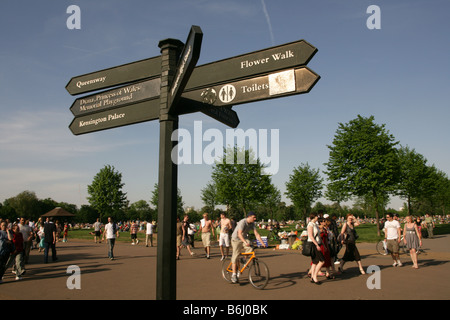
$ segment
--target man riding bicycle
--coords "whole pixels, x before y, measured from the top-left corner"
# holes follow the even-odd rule
[[[232,283],[238,283],[238,271],[240,266],[239,261],[239,256],[242,250],[246,252],[251,252],[252,250],[250,243],[248,239],[248,232],[252,230],[257,238],[264,247],[266,247],[261,238],[261,237],[257,231],[255,223],[256,219],[256,214],[250,211],[246,218],[239,221],[232,235],[232,248],[233,250],[231,260],[233,273],[231,279]]]

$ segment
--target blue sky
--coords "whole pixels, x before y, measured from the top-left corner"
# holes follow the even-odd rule
[[[159,55],[158,41],[172,37],[185,41],[192,25],[199,25],[204,33],[199,65],[302,39],[317,47],[319,51],[307,66],[322,77],[310,93],[237,106],[241,129],[280,129],[280,170],[272,179],[282,193],[294,167],[307,162],[314,168],[324,169],[323,163],[328,162],[328,151],[339,122],[345,123],[359,115],[374,116],[377,124],[384,124],[401,144],[410,146],[446,173],[450,173],[449,126],[450,113],[448,93],[450,88],[449,38],[450,24],[448,17],[450,2],[446,0],[411,0],[371,1],[359,0],[275,1],[269,0],[227,1],[204,0],[148,1],[139,0],[57,1],[8,1],[3,2],[0,14],[0,182],[0,202],[25,190],[35,191],[38,197],[78,204],[87,204],[87,186],[104,165],[110,164],[123,174],[124,189],[130,202],[150,199],[152,189],[158,178],[159,128],[158,121],[148,122],[75,137],[68,128],[73,116],[69,109],[75,98],[66,93],[65,86],[72,77]],[[179,170],[179,186],[186,205],[201,208],[200,190],[211,180],[211,166],[204,165],[180,165]],[[203,129],[216,128],[225,132],[226,126],[202,114],[180,116],[180,128],[193,129],[194,121],[202,121]],[[81,8],[81,30],[70,30],[66,27],[67,9],[72,4]],[[381,30],[369,30],[365,23],[371,15],[365,12],[370,5],[378,5],[381,10]],[[394,199],[390,206],[399,207],[402,202]]]

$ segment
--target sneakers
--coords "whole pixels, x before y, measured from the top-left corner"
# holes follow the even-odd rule
[[[238,283],[239,282],[238,278],[236,274],[233,274],[231,278],[231,282],[234,284]]]
[[[16,276],[15,279],[17,281],[22,280],[22,277],[18,276]]]
[[[395,262],[394,260],[393,267],[398,267],[396,266],[401,267],[403,266],[403,265],[400,260],[396,260]]]

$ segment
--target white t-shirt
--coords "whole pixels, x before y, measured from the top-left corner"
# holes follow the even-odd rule
[[[310,221],[307,226],[307,228],[312,227],[313,229],[313,235],[315,239],[318,244],[321,244],[320,231],[320,230],[317,224],[311,221]],[[308,242],[313,242],[313,240],[308,236]]]
[[[116,238],[117,226],[116,228],[116,232],[114,232],[113,227],[113,223],[109,223],[105,225],[105,234],[107,239],[114,239]]]
[[[153,230],[154,226],[152,223],[148,222],[147,221],[146,228],[146,234],[153,234]]]
[[[384,227],[386,235],[386,238],[389,240],[398,239],[398,229],[401,228],[400,224],[397,220],[393,220],[391,221],[386,221]]]

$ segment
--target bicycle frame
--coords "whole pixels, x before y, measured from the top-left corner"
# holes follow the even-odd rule
[[[252,259],[256,259],[256,256],[254,251],[246,253],[240,253],[240,256],[247,256],[247,262],[238,270],[242,273],[243,273],[245,269],[249,266],[250,262],[254,260]],[[231,261],[228,267],[227,266],[227,271],[229,272],[233,272],[232,267],[232,263]]]
[[[239,270],[240,273],[243,273],[246,268],[247,270],[247,268],[253,260],[254,259],[256,259],[255,251],[251,251],[253,252],[241,252],[239,256],[250,256],[245,258],[247,258],[247,261]],[[231,261],[227,268],[228,273],[229,272],[233,272],[233,264]]]

